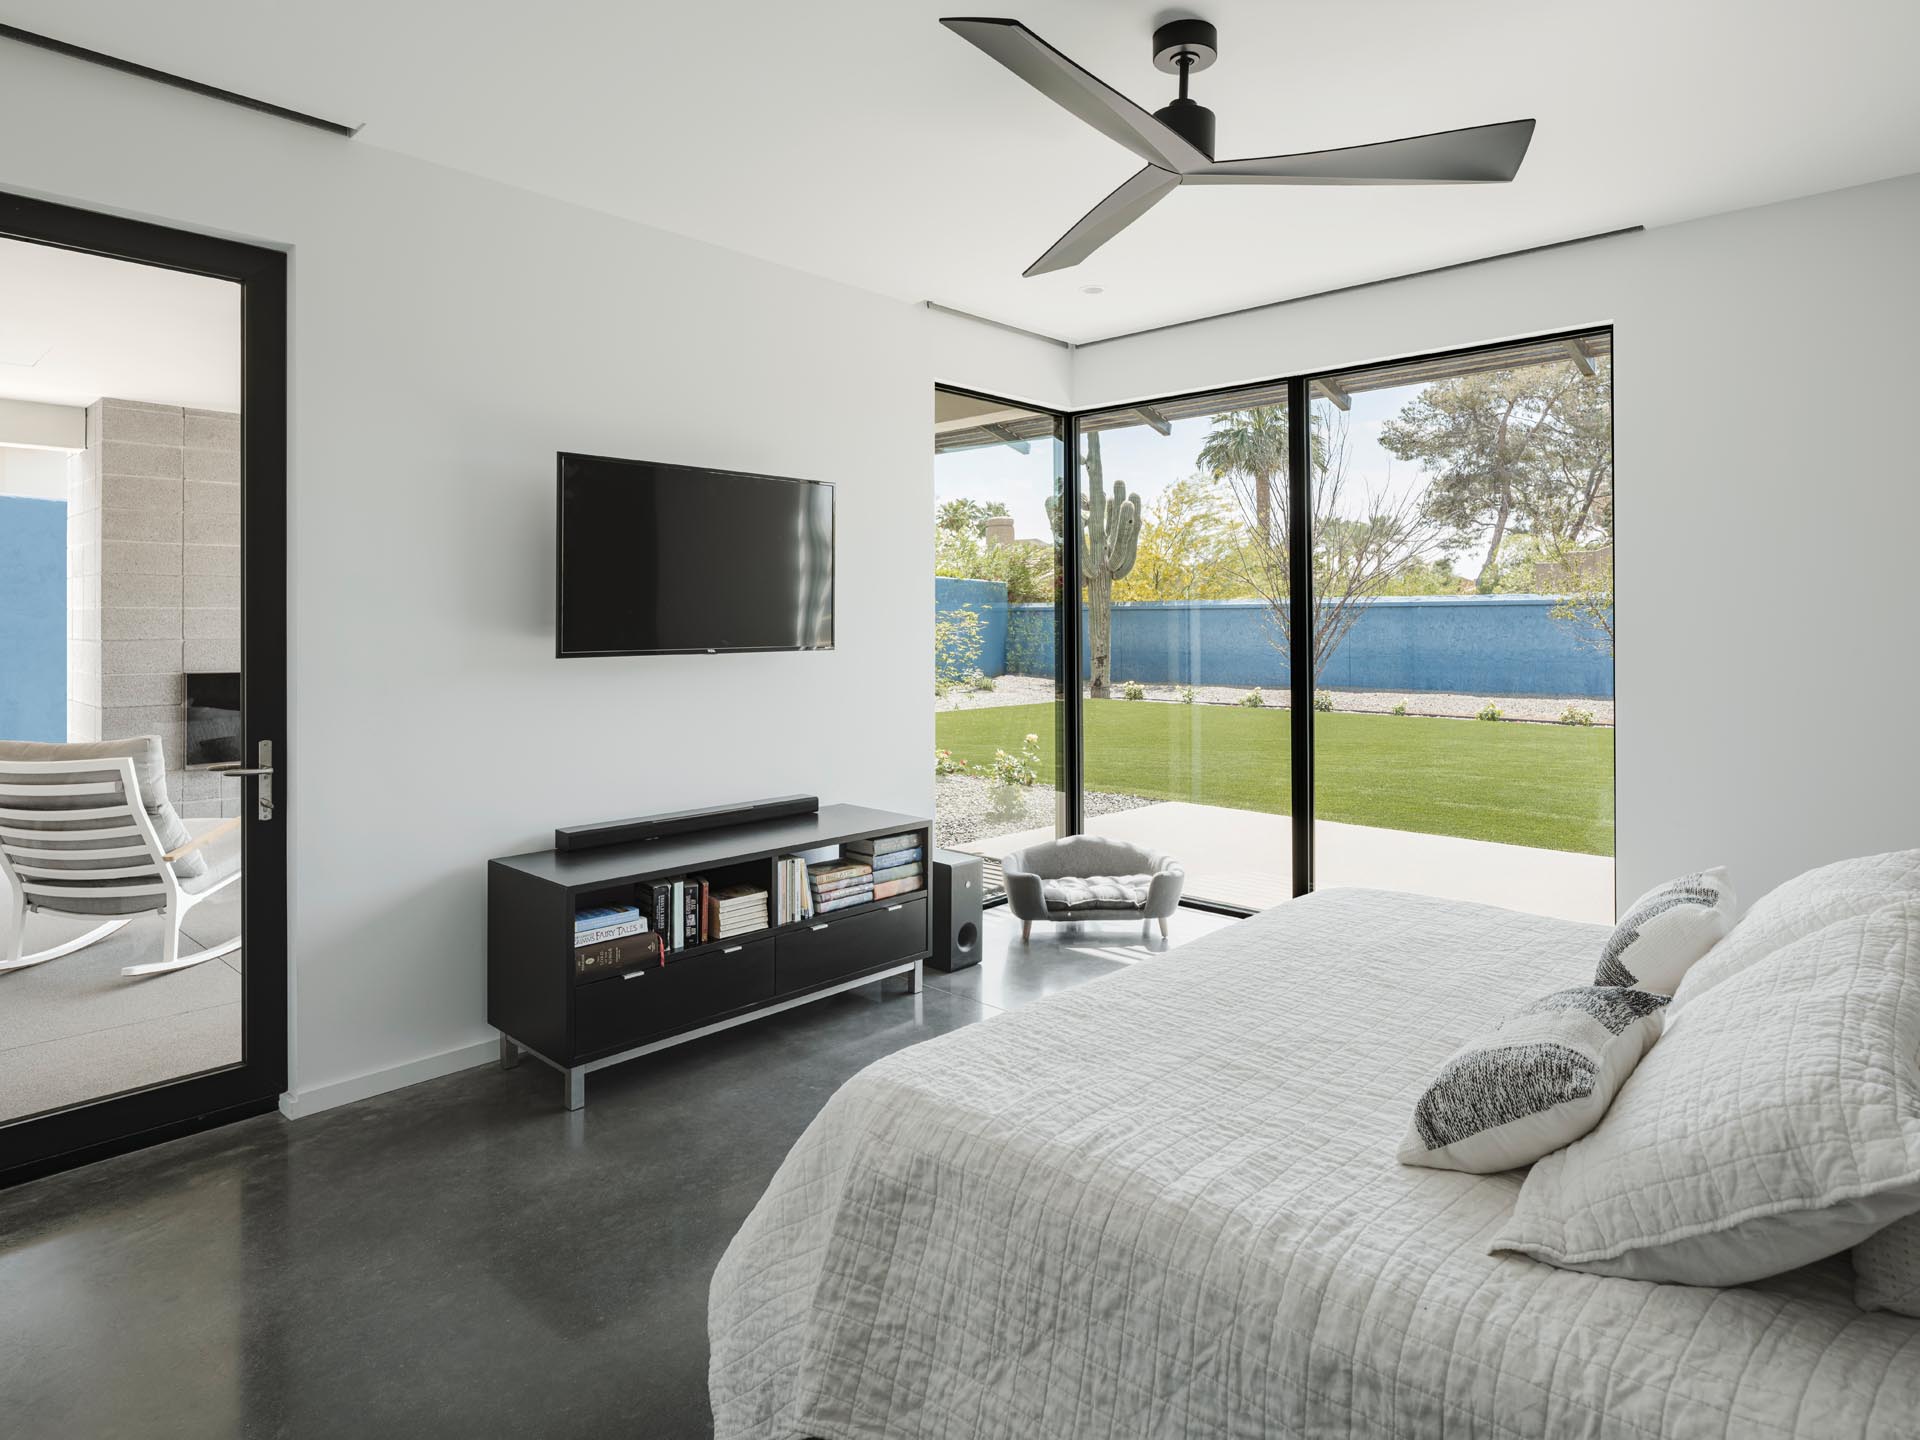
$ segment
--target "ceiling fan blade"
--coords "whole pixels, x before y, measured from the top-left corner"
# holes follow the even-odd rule
[[[1184,174],[1186,182],[1199,184],[1250,183],[1317,185],[1447,184],[1498,183],[1513,180],[1528,148],[1536,122],[1531,119],[1452,130],[1365,145],[1288,155],[1211,162]]]
[[[1158,203],[1163,197],[1182,183],[1181,176],[1149,164],[1104,198],[1023,273],[1026,278],[1076,266]]]
[[[979,48],[1050,99],[1154,166],[1178,172],[1209,164],[1209,156],[1016,21],[1010,19],[954,17],[941,19],[940,23]]]

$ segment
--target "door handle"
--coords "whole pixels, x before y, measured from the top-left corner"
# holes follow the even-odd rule
[[[810,930],[815,931],[820,931],[829,928],[827,921],[809,926]]]
[[[274,818],[274,802],[273,779],[275,768],[273,761],[273,741],[261,739],[257,747],[257,765],[253,767],[223,769],[220,774],[236,777],[256,777],[258,781],[256,796],[257,818],[263,822]]]

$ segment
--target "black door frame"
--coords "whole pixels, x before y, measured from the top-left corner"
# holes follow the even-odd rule
[[[286,805],[288,801],[286,575],[287,305],[286,255],[280,251],[0,192],[0,236],[228,280],[241,286],[242,362],[242,579],[241,593],[243,753],[251,762],[263,740],[272,742],[274,816],[243,826],[243,1063],[234,1066],[0,1125],[0,1186],[274,1109],[286,1086],[288,1013]],[[259,780],[243,780],[242,814],[253,815]]]

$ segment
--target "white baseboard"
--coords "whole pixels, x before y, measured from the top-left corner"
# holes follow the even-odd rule
[[[289,1120],[304,1118],[329,1109],[496,1061],[499,1054],[497,1038],[485,1039],[412,1061],[281,1095],[279,1110]]]

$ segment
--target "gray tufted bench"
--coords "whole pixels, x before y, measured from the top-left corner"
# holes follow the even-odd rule
[[[1030,937],[1033,921],[1157,920],[1163,937],[1181,896],[1184,874],[1178,864],[1165,855],[1122,841],[1085,834],[1036,844],[1002,857],[1009,907],[1022,922],[1024,940]]]

